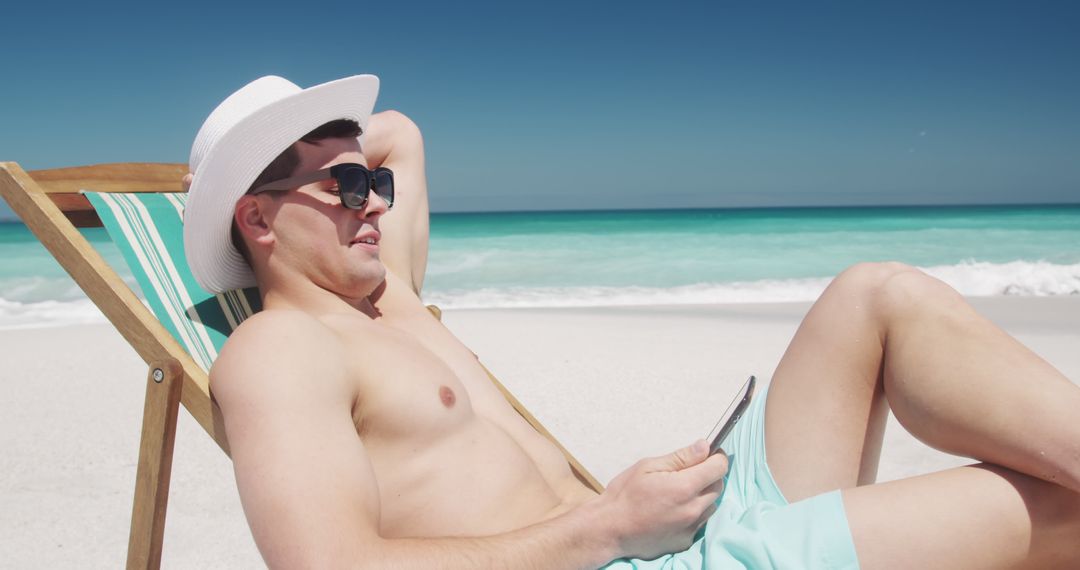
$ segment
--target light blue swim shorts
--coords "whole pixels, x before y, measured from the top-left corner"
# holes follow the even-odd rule
[[[767,388],[758,389],[748,410],[724,442],[723,449],[729,454],[730,466],[724,490],[718,502],[718,507],[689,549],[652,560],[620,559],[607,564],[603,570],[746,569],[858,569],[858,561],[839,491],[833,491],[793,503],[786,501],[774,480],[766,462],[764,429]]]

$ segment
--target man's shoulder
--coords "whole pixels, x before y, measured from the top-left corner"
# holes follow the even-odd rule
[[[309,349],[324,351],[338,342],[334,332],[317,318],[305,312],[296,310],[266,310],[256,314],[242,322],[226,341],[219,358],[247,360],[253,358],[302,356]]]
[[[269,310],[258,313],[244,321],[227,340],[210,372],[211,387],[219,400],[234,392],[250,393],[254,389],[269,396],[275,393],[287,394],[312,388],[310,379],[318,378],[322,386],[341,384],[344,376],[344,352],[337,334],[315,317],[301,311],[285,310]]]

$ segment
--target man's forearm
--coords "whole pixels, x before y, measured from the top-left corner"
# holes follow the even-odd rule
[[[390,161],[397,160],[402,154],[411,157],[422,157],[423,147],[422,137],[418,127],[406,116],[396,111],[385,111],[371,116],[362,150],[368,162],[370,168],[381,166]]]
[[[359,567],[386,568],[518,568],[538,570],[594,569],[619,556],[617,542],[594,506],[586,504],[556,518],[503,534],[487,537],[470,537],[399,539],[385,539],[377,550],[378,559],[368,560]]]

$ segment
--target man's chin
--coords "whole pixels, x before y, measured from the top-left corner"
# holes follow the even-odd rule
[[[357,279],[354,284],[354,290],[361,291],[362,293],[361,297],[369,297],[377,291],[381,291],[384,288],[388,272],[382,264],[378,262],[377,267],[372,267]]]

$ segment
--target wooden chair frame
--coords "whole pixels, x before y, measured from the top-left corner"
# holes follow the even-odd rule
[[[127,568],[158,568],[160,564],[178,406],[180,402],[227,455],[229,450],[220,411],[211,396],[208,377],[76,228],[102,226],[87,198],[78,192],[83,189],[105,192],[184,192],[180,180],[189,171],[185,164],[144,163],[118,163],[25,172],[16,162],[0,162],[0,194],[42,243],[149,366],[127,562]],[[487,374],[519,414],[562,451],[577,478],[599,493],[603,487],[492,374]],[[438,309],[431,306],[433,314],[440,316]]]

